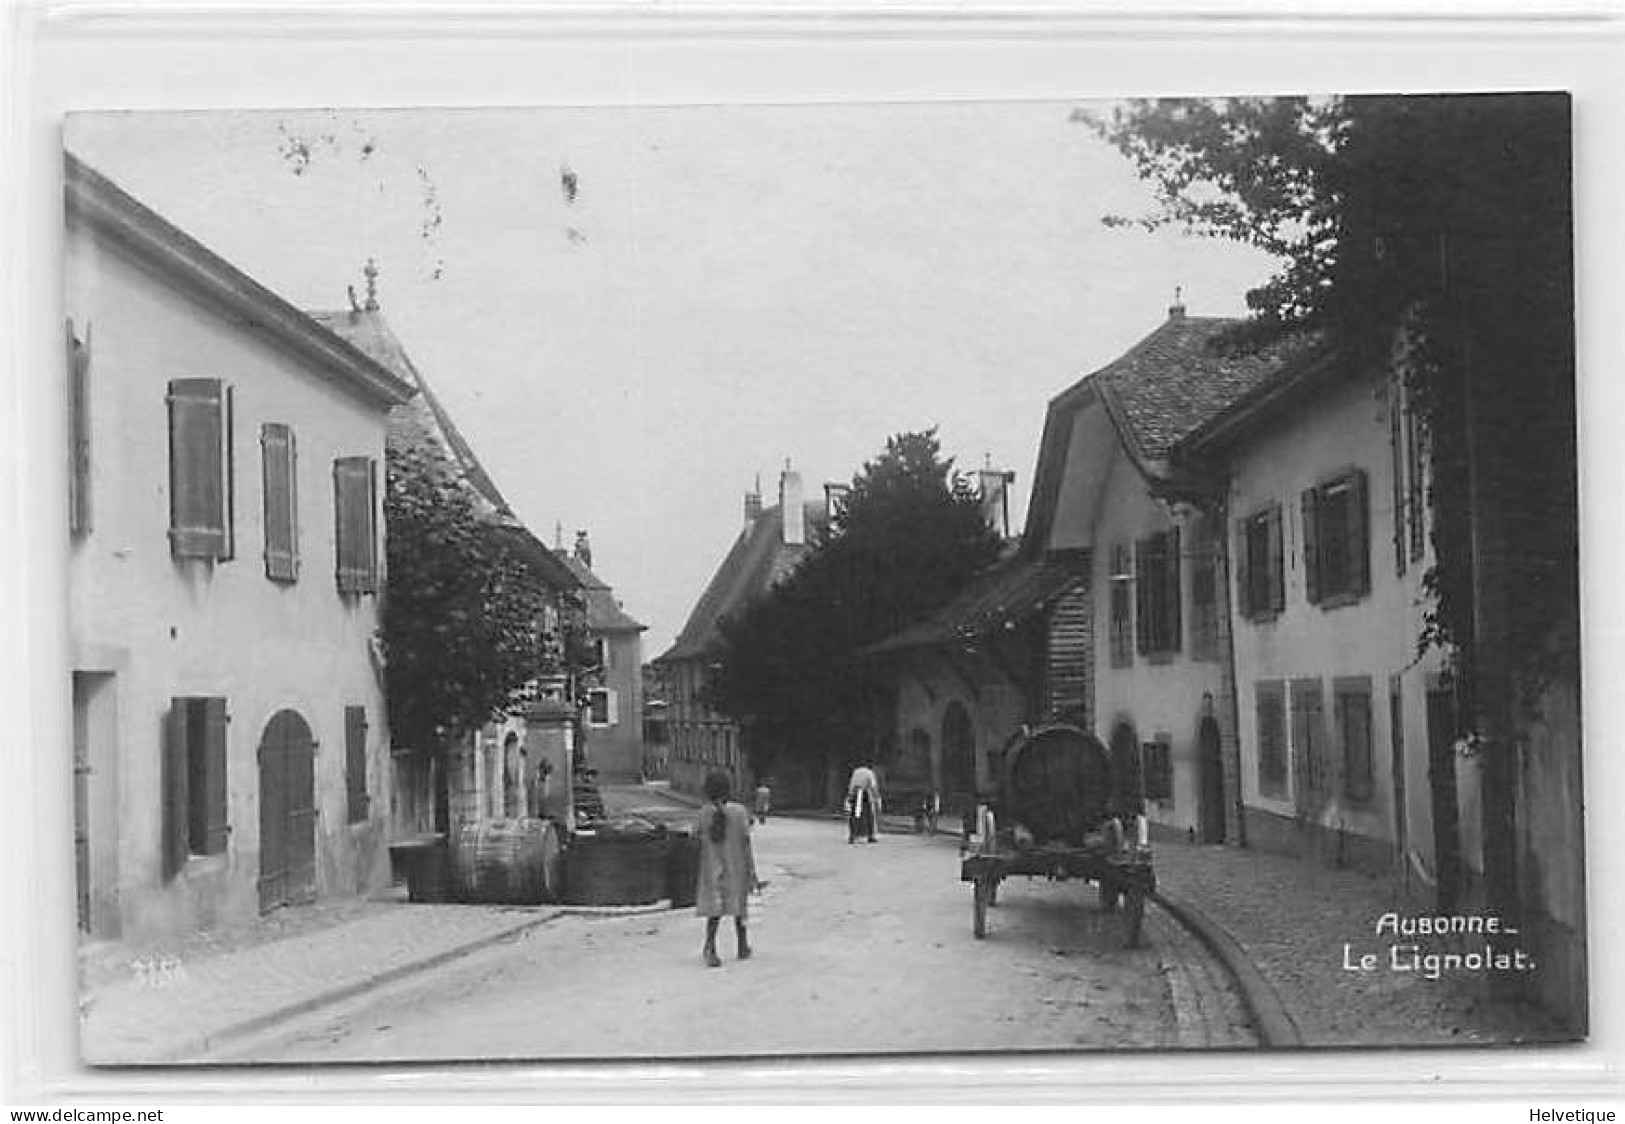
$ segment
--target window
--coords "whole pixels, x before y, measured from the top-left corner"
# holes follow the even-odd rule
[[[1404,574],[1408,562],[1420,561],[1425,543],[1425,509],[1426,487],[1424,479],[1425,447],[1425,425],[1417,413],[1402,379],[1396,377],[1390,400],[1390,435],[1393,458],[1393,531],[1397,573]]]
[[[1334,719],[1343,774],[1342,794],[1351,801],[1363,803],[1369,801],[1373,794],[1372,734],[1371,725],[1371,680],[1367,677],[1351,677],[1334,680]]]
[[[1155,740],[1142,744],[1142,771],[1144,794],[1146,800],[1173,801],[1173,779],[1171,759],[1171,737],[1165,733],[1157,733]]]
[[[1191,638],[1191,658],[1197,660],[1217,660],[1220,654],[1220,607],[1218,591],[1218,568],[1217,545],[1210,536],[1204,536],[1196,545],[1192,559],[1191,586],[1192,615]]]
[[[290,425],[266,422],[261,431],[266,576],[273,581],[296,582],[298,570],[296,460],[295,437]]]
[[[1237,596],[1242,615],[1251,620],[1266,619],[1278,613],[1284,608],[1284,582],[1281,508],[1277,503],[1237,523]]]
[[[170,538],[173,557],[227,560],[233,557],[232,390],[217,378],[174,379],[168,385],[170,472]]]
[[[367,783],[367,737],[368,725],[365,706],[352,705],[344,707],[346,802],[348,823],[364,822],[368,817],[370,805]]]
[[[66,325],[69,420],[69,526],[71,535],[81,535],[91,530],[89,386],[90,344],[88,327],[84,341],[77,338],[73,324],[70,319]]]
[[[1174,529],[1145,538],[1136,545],[1136,615],[1138,647],[1142,654],[1178,652],[1181,638],[1179,556],[1179,531]]]
[[[594,726],[612,726],[618,724],[617,705],[617,691],[606,688],[595,688],[589,692],[589,705],[588,724]]]
[[[227,834],[226,737],[227,718],[224,698],[174,697],[166,721],[165,751],[161,765],[163,797],[163,877],[174,877],[191,854],[214,855],[225,851]]]
[[[1369,558],[1366,474],[1357,470],[1302,492],[1304,567],[1307,599],[1328,609],[1357,599],[1369,591]]]
[[[339,592],[356,594],[377,592],[376,461],[366,457],[345,457],[334,461],[337,581]]]
[[[1108,577],[1110,604],[1110,666],[1117,668],[1131,666],[1133,661],[1132,604],[1131,600],[1133,584],[1129,548],[1119,543],[1111,548],[1110,557],[1111,572]]]
[[[1278,798],[1285,797],[1287,789],[1287,760],[1284,688],[1280,681],[1260,682],[1256,685],[1257,749],[1258,783],[1262,794]]]

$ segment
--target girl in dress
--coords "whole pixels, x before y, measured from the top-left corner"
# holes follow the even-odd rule
[[[715,770],[706,776],[703,792],[708,802],[699,812],[695,836],[700,840],[695,912],[706,920],[703,956],[707,967],[722,965],[716,949],[716,936],[722,916],[734,917],[738,958],[744,960],[752,955],[747,933],[747,896],[759,888],[750,839],[750,816],[744,806],[731,800],[731,781],[726,773]]]

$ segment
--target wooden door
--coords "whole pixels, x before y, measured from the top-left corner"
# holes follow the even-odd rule
[[[296,711],[286,710],[279,712],[266,727],[258,750],[260,811],[260,876],[258,880],[259,904],[262,912],[281,906],[312,901],[315,895],[315,828],[314,741],[307,723]]]
[[[1199,823],[1202,841],[1206,843],[1222,843],[1225,837],[1224,780],[1219,726],[1212,718],[1204,718],[1199,729],[1197,743],[1200,777]]]

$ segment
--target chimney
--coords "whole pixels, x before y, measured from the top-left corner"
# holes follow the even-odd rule
[[[805,529],[805,515],[801,475],[791,467],[787,458],[785,468],[781,474],[779,486],[779,504],[781,513],[783,542],[787,545],[802,545],[806,542]]]
[[[984,465],[978,472],[980,499],[980,508],[984,521],[1001,539],[1009,537],[1008,490],[1015,479],[1014,471],[995,468],[989,453],[985,459]]]
[[[592,554],[588,532],[584,530],[577,530],[574,549],[574,557],[584,566],[590,569],[592,565]]]
[[[744,493],[744,519],[745,529],[747,534],[760,516],[762,509],[762,499],[759,473],[756,478],[753,490]]]
[[[825,501],[826,506],[825,511],[827,518],[832,525],[836,519],[845,509],[851,486],[840,483],[831,482],[824,485]]]
[[[1180,321],[1184,319],[1186,310],[1182,300],[1182,286],[1176,286],[1174,302],[1168,309],[1168,316],[1170,321]]]

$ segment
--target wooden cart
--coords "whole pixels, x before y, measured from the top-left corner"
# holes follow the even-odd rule
[[[997,792],[977,810],[977,829],[965,838],[960,880],[972,884],[974,937],[986,937],[988,908],[997,904],[999,882],[1012,875],[1039,876],[1058,881],[1081,879],[1098,884],[1101,907],[1114,912],[1121,903],[1127,945],[1139,945],[1145,902],[1156,886],[1143,814],[1127,822],[1113,810],[1130,805],[1134,798],[1114,789],[1110,757],[1098,740],[1074,726],[1055,724],[1034,729],[1016,743],[1001,767]]]

